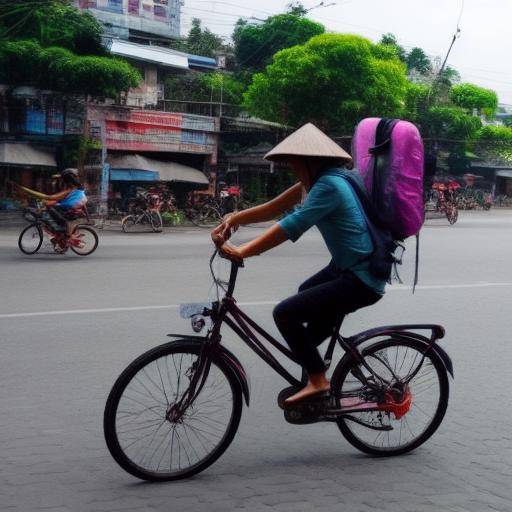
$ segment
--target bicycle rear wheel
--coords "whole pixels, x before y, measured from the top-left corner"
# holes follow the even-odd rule
[[[121,225],[123,232],[128,233],[132,232],[133,231],[136,224],[136,219],[134,215],[129,215],[125,217],[121,220]]]
[[[447,372],[442,361],[431,349],[427,354],[419,371],[411,380],[408,385],[411,401],[410,405],[404,409],[405,414],[398,419],[393,412],[379,411],[364,411],[350,414],[356,421],[341,417],[337,422],[339,428],[344,437],[356,448],[371,455],[382,456],[400,455],[418,447],[430,438],[441,424],[447,408],[449,393],[449,384]],[[378,376],[393,382],[405,379],[412,374],[422,359],[426,344],[413,339],[388,339],[376,343],[361,351],[365,360]],[[350,401],[369,402],[368,395],[371,391],[360,382],[351,372],[357,368],[369,379],[371,373],[360,365],[355,365],[352,360],[342,360],[336,368],[331,381],[331,388],[340,408]]]
[[[189,477],[207,468],[228,448],[238,428],[242,407],[242,391],[230,367],[220,358],[213,356],[208,377],[199,395],[178,420],[173,419],[173,407],[179,400],[188,386],[201,350],[200,344],[184,341],[168,343],[150,350],[131,363],[116,381],[108,398],[104,414],[104,430],[106,442],[110,452],[118,464],[129,473],[141,479],[152,481],[167,481]]]
[[[37,223],[33,223],[24,228],[20,234],[18,241],[18,245],[20,250],[25,254],[30,255],[35,254],[40,248],[42,244],[43,240],[43,233],[41,228]]]

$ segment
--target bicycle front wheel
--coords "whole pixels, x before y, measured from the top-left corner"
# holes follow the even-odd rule
[[[337,422],[342,435],[356,448],[371,455],[382,456],[400,455],[418,447],[430,438],[441,424],[447,408],[449,393],[449,384],[447,372],[442,361],[431,349],[427,354],[418,372],[409,382],[407,391],[410,401],[400,413],[399,419],[394,413],[385,410],[350,413],[355,420],[341,417]],[[406,381],[421,362],[426,345],[416,340],[408,339],[389,339],[375,343],[362,351],[365,361],[377,376],[388,382],[397,383]],[[339,407],[356,402],[369,402],[368,395],[372,391],[351,373],[357,368],[369,380],[375,382],[369,371],[361,365],[355,365],[352,359],[338,364],[331,380],[331,388],[337,399]]]
[[[70,242],[70,247],[77,255],[84,256],[92,254],[96,249],[98,245],[98,236],[92,228],[85,226],[77,226],[73,231]]]
[[[18,240],[18,244],[19,248],[24,254],[31,255],[36,253],[40,248],[42,244],[43,240],[43,233],[41,228],[38,224],[34,223],[24,228],[21,233]]]
[[[229,366],[220,358],[213,356],[208,377],[199,395],[178,420],[173,418],[173,407],[183,395],[195,370],[201,348],[200,344],[183,341],[168,343],[150,350],[131,363],[115,382],[107,401],[104,416],[104,430],[106,442],[112,456],[123,469],[141,479],[152,481],[167,481],[189,477],[207,468],[228,448],[238,428],[242,407],[242,393],[239,385]]]

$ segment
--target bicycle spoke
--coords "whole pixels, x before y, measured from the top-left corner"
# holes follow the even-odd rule
[[[121,448],[137,466],[154,473],[171,474],[189,470],[210,455],[223,440],[230,423],[233,409],[233,392],[225,375],[217,366],[212,364],[207,378],[196,400],[176,417],[178,404],[192,377],[191,371],[198,359],[197,354],[177,352],[154,360],[141,368],[133,377],[125,389],[119,401],[116,419],[116,433]]]

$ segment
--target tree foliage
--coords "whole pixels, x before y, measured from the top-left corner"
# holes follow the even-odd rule
[[[427,74],[431,69],[431,63],[429,58],[421,48],[415,47],[407,54],[406,58],[406,62],[408,71],[416,70],[421,74]]]
[[[89,12],[82,12],[70,5],[69,1],[59,0],[47,0],[33,1],[23,0],[18,2],[6,2],[0,6],[0,17],[4,29],[0,31],[6,38],[13,40],[21,39],[26,40],[30,39],[37,40],[43,47],[54,46],[63,47],[75,53],[85,55],[103,55],[107,53],[102,45],[102,27]]]
[[[405,49],[400,45],[398,43],[397,39],[395,35],[391,33],[387,33],[382,35],[381,39],[379,42],[381,45],[386,46],[392,49],[399,60],[403,62],[406,62],[407,55]]]
[[[244,87],[242,83],[231,75],[225,73],[217,72],[205,74],[203,73],[195,72],[190,74],[170,76],[165,80],[165,93],[166,97],[172,100],[207,102],[211,100],[215,102],[220,102],[221,96],[224,103],[228,103],[237,104],[241,103]]]
[[[95,96],[101,96],[114,97],[120,92],[136,86],[141,79],[139,73],[126,62],[120,59],[96,56],[79,56],[62,47],[51,47],[45,48],[35,41],[8,41],[0,44],[0,82],[15,85],[30,84],[39,88],[65,92],[88,94]]]
[[[450,94],[450,98],[453,103],[458,106],[469,111],[473,111],[474,109],[490,117],[495,115],[498,105],[498,98],[496,93],[492,90],[480,87],[470,83],[463,83],[452,87]]]
[[[512,162],[512,128],[504,126],[483,126],[478,134],[476,143],[480,150],[500,162],[511,164]]]
[[[208,29],[202,29],[201,24],[201,20],[197,18],[193,18],[192,25],[187,38],[186,45],[186,51],[193,54],[208,57],[214,57],[217,51],[223,48],[223,43],[222,38],[214,34]]]
[[[285,49],[277,53],[265,72],[256,74],[244,97],[247,108],[254,114],[265,119],[297,126],[310,121],[331,132],[351,132],[357,121],[366,116],[400,116],[407,90],[405,67],[396,57],[394,52],[384,51],[381,46],[372,44],[369,40],[356,35],[325,34],[313,38],[303,45]]]
[[[297,16],[306,16],[308,12],[308,11],[303,4],[299,1],[293,1],[288,4],[287,5],[288,13]]]
[[[66,0],[22,0],[16,3],[6,2],[0,5],[1,32],[4,36],[0,43],[0,82],[12,85],[30,84],[42,89],[111,97],[115,97],[121,92],[138,85],[141,79],[140,74],[124,60],[110,57],[101,44],[101,25],[88,13],[82,13],[76,9]]]
[[[325,33],[325,28],[320,24],[310,20],[300,15],[285,13],[267,18],[265,22],[259,25],[250,24],[242,20],[237,23],[233,36],[235,47],[235,55],[239,66],[261,70],[270,63],[274,54],[283,49],[306,43],[311,37]]]
[[[470,140],[474,140],[482,126],[481,120],[477,117],[468,114],[462,109],[458,107],[442,106],[437,107],[433,107],[425,114],[422,127],[424,134],[430,137],[440,139],[449,139],[457,141]]]

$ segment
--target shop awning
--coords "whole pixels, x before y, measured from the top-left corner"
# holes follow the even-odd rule
[[[165,47],[148,45],[143,45],[121,40],[114,39],[110,50],[112,54],[131,59],[158,64],[162,66],[184,69],[189,69],[189,60],[186,54],[179,53]]]
[[[55,151],[51,148],[24,143],[4,142],[0,142],[0,164],[18,166],[43,167],[56,168],[57,164],[55,158]]]
[[[152,173],[154,177],[150,179],[139,180],[142,181],[161,181],[191,183],[193,184],[208,185],[209,182],[205,175],[200,170],[175,162],[151,159],[138,154],[126,154],[122,155],[110,155],[107,160],[111,167],[111,180],[116,180],[112,176],[116,175],[116,171],[128,171],[133,172]],[[137,181],[132,178],[123,181]]]
[[[507,178],[511,178],[512,180],[512,170],[500,170],[496,172],[496,176],[498,177]]]
[[[158,173],[149,171],[128,169],[110,169],[110,180],[113,181],[152,181],[150,182],[158,181]]]

